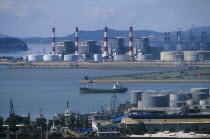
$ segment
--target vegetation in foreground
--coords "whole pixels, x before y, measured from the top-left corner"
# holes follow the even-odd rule
[[[130,75],[120,76],[119,75],[118,80],[210,80],[210,69],[208,68],[209,69],[205,69],[187,70],[183,70],[179,72],[166,72],[156,73],[148,74]],[[96,78],[99,80],[116,80],[116,77],[105,77],[103,78]]]

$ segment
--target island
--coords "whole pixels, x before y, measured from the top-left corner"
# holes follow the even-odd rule
[[[16,38],[0,38],[0,51],[27,51],[28,49],[27,44],[21,40],[20,40]]]

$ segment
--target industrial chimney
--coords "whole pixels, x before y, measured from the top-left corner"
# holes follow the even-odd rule
[[[108,29],[106,26],[104,29],[104,61],[107,61],[109,55],[108,52],[108,39],[107,35]]]
[[[75,36],[75,54],[78,54],[78,43],[79,45],[78,41],[79,43],[78,32],[78,27],[76,27]]]
[[[55,28],[52,28],[52,54],[55,54]]]
[[[129,32],[129,56],[131,56],[132,58],[133,54],[133,27],[130,27]]]

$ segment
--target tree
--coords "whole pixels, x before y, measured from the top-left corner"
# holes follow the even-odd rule
[[[74,129],[76,121],[76,119],[72,114],[69,118],[68,123],[68,125],[70,129]]]
[[[146,130],[145,126],[143,122],[139,122],[134,130],[134,133],[137,135],[143,135],[146,131]]]
[[[0,130],[2,128],[4,120],[2,119],[4,118],[0,116]]]
[[[42,127],[42,129],[45,129],[46,125],[46,119],[44,118],[37,118],[36,121],[36,127]]]

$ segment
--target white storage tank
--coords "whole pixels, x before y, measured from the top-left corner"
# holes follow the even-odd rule
[[[200,100],[207,99],[208,97],[208,95],[207,94],[203,92],[198,92],[200,93],[194,93],[192,94],[194,101],[195,102],[197,103],[195,104],[199,104]]]
[[[184,51],[184,61],[192,62],[197,61],[198,61],[198,57],[199,55],[197,51]]]
[[[210,51],[198,51],[198,56],[199,54],[198,58],[199,56],[199,60],[210,60]]]
[[[94,54],[94,61],[98,62],[102,61],[102,54]]]
[[[78,56],[78,61],[84,61],[84,59],[83,54],[77,54]]]
[[[32,61],[30,62],[37,61],[43,61],[43,55],[39,54],[35,54],[33,55],[28,55],[28,61]]]
[[[143,108],[143,104],[142,101],[138,101],[138,108]]]
[[[144,95],[146,94],[142,95],[142,103],[144,108],[155,107],[166,107],[168,106],[167,101],[167,96],[159,94],[157,95]]]
[[[183,53],[182,51],[164,51],[162,52],[161,53],[161,61],[172,61],[179,60],[183,60],[183,56],[184,58]]]
[[[142,100],[141,99],[142,93],[144,92],[140,91],[131,91],[131,98],[130,102],[132,106],[137,106],[138,105],[138,101]]]
[[[114,55],[114,61],[121,62],[126,62],[130,61],[130,59],[129,55]]]
[[[144,61],[153,60],[154,59],[152,54],[145,54],[141,55],[143,54],[138,54],[137,57],[137,61]]]
[[[64,55],[64,61],[78,61],[78,55],[70,54],[68,55]]]
[[[184,101],[192,98],[191,95],[192,94],[178,93],[174,93],[172,94],[171,92],[170,97],[170,101]]]
[[[23,61],[28,61],[28,56],[23,56]]]
[[[43,60],[46,61],[58,61],[59,60],[59,56],[58,55],[48,54],[49,55],[44,55]]]

